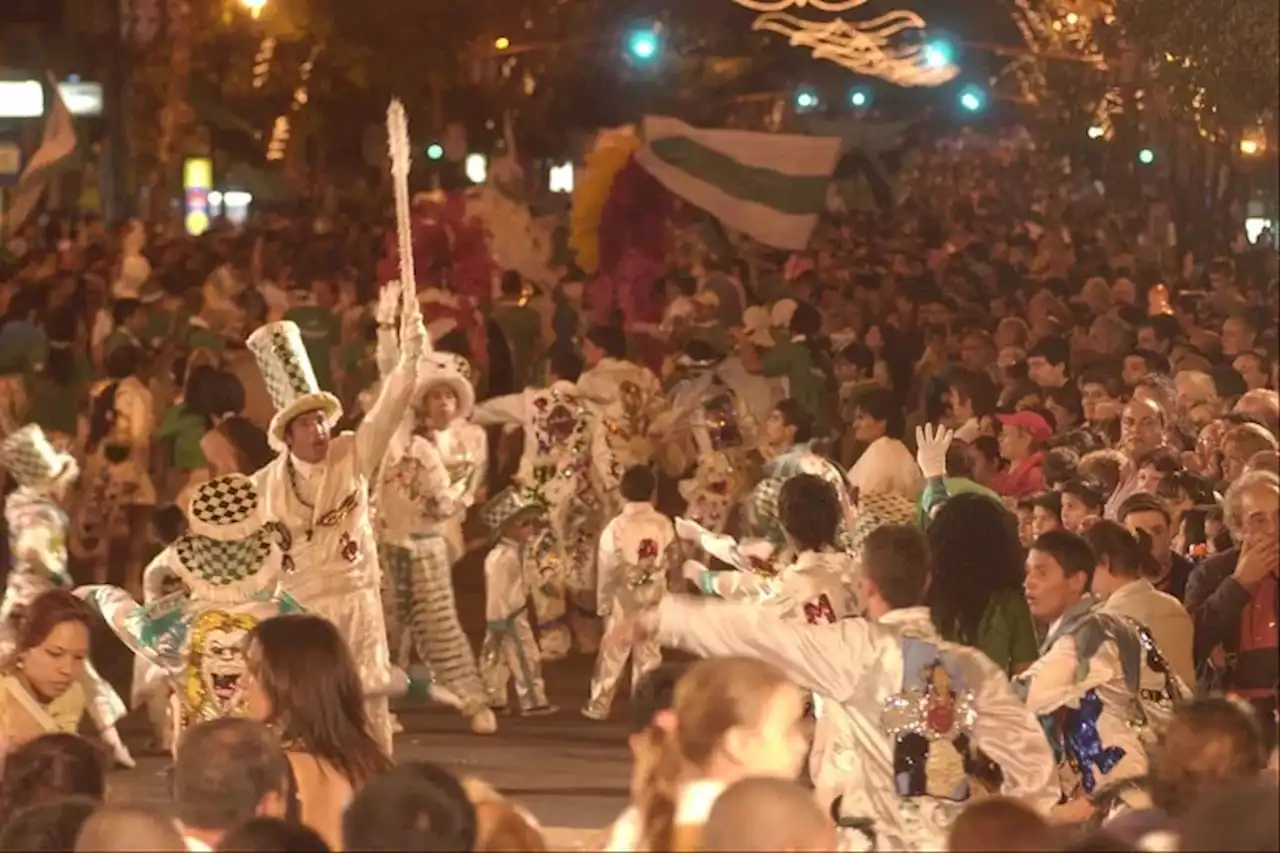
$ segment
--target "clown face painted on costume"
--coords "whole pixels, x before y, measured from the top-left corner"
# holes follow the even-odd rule
[[[577,426],[577,420],[567,406],[557,405],[551,411],[546,418],[545,427],[548,437],[552,444],[557,445],[567,442],[572,436]]]
[[[245,614],[236,615],[221,611],[209,611],[197,618],[192,630],[188,651],[188,669],[184,699],[184,715],[186,724],[231,716],[243,716],[245,711],[242,681],[246,671],[244,648],[247,634],[259,622],[255,617]]]

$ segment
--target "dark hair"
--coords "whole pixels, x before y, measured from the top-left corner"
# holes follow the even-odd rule
[[[918,605],[924,601],[927,586],[933,573],[931,554],[924,533],[912,525],[884,525],[873,530],[864,541],[861,555],[864,571],[879,591],[880,595],[891,608],[900,608]]]
[[[1173,451],[1163,447],[1157,447],[1146,452],[1134,460],[1134,470],[1138,471],[1145,467],[1152,467],[1159,473],[1166,476],[1182,470],[1183,466],[1180,458]]]
[[[560,379],[571,382],[575,382],[580,378],[583,368],[583,360],[571,349],[560,347],[552,350],[549,359],[549,366],[550,372]]]
[[[875,357],[873,352],[863,344],[857,343],[851,343],[842,349],[839,354],[839,360],[854,365],[860,373],[869,375],[874,371]]]
[[[1172,514],[1166,502],[1158,497],[1147,493],[1134,493],[1124,500],[1117,509],[1116,518],[1122,522],[1131,514],[1142,512],[1155,512],[1161,514],[1167,523],[1172,523]]]
[[[976,644],[981,620],[993,595],[1002,590],[1020,591],[1023,581],[1024,567],[1016,517],[995,500],[978,493],[960,493],[944,502],[926,529],[929,550],[933,556],[934,568],[927,599],[934,624],[945,639],[968,644]]]
[[[609,325],[596,325],[587,330],[585,339],[598,347],[610,358],[619,359],[625,359],[627,352],[627,339],[623,330],[617,326]]]
[[[998,389],[989,376],[984,373],[958,368],[953,370],[947,380],[947,385],[961,397],[970,401],[976,419],[991,414],[995,411],[998,398]]]
[[[275,793],[285,798],[289,792],[290,767],[278,740],[266,726],[244,718],[222,718],[193,725],[182,733],[176,749],[172,781],[174,814],[183,824],[197,829],[226,831],[253,817],[265,797]]]
[[[1083,420],[1083,408],[1081,391],[1074,385],[1068,384],[1060,387],[1045,389],[1044,396],[1046,402],[1052,402],[1072,415],[1076,424]],[[1065,428],[1068,424],[1063,424],[1059,426]]]
[[[1179,329],[1176,319],[1167,315],[1157,315],[1144,318],[1136,324],[1138,328],[1147,327],[1151,328],[1158,339],[1166,342],[1171,341],[1178,335]]]
[[[158,507],[152,517],[152,528],[156,537],[162,545],[167,545],[172,543],[186,531],[188,526],[186,514],[178,505],[167,505],[169,506]]]
[[[657,715],[674,707],[674,699],[676,684],[686,668],[685,664],[665,663],[657,669],[648,673],[640,679],[630,699],[630,732],[635,733],[644,731],[652,726]]]
[[[300,822],[264,817],[256,817],[241,824],[223,837],[216,849],[230,853],[329,853],[330,848],[315,831]]]
[[[477,827],[475,809],[459,781],[447,770],[429,762],[414,762],[399,765],[375,778],[358,791],[342,817],[344,849],[371,851],[473,851],[476,845]]]
[[[505,297],[520,297],[523,293],[524,283],[521,274],[516,270],[510,269],[503,272],[501,278],[501,294]]]
[[[136,346],[127,344],[116,346],[104,356],[104,369],[109,379],[118,381],[134,375],[142,364],[143,358],[141,349]]]
[[[1273,780],[1256,777],[1250,781],[1214,786],[1195,802],[1181,823],[1179,849],[1187,851],[1211,850],[1234,851],[1272,851],[1280,849],[1280,814],[1275,805],[1280,792]]]
[[[1106,557],[1109,561],[1109,571],[1113,574],[1129,578],[1158,577],[1162,569],[1152,555],[1150,536],[1143,531],[1133,533],[1122,525],[1109,519],[1099,519],[1081,533],[1082,537],[1094,552],[1096,561]]]
[[[1063,495],[1071,495],[1079,500],[1092,510],[1101,511],[1106,504],[1105,488],[1089,480],[1077,478],[1068,481],[1061,486],[1060,490]]]
[[[90,605],[68,590],[52,589],[40,594],[9,618],[17,617],[13,656],[40,646],[59,625],[69,622],[77,622],[84,626],[86,632],[91,632],[96,616]]]
[[[778,497],[778,508],[779,520],[783,528],[795,541],[801,551],[816,551],[834,544],[836,534],[843,516],[843,512],[835,487],[827,481],[814,474],[798,474],[787,479],[783,484]]]
[[[774,410],[780,414],[784,423],[788,426],[795,428],[795,443],[801,444],[811,441],[813,437],[813,418],[800,402],[794,398],[788,397],[779,401],[774,406]]]
[[[13,749],[4,759],[3,775],[0,779],[0,826],[5,826],[15,813],[25,808],[70,796],[82,797],[101,802],[105,795],[105,767],[102,754],[97,747],[79,736],[68,733],[51,733],[40,736]]]
[[[1168,374],[1170,370],[1169,360],[1165,356],[1153,350],[1139,347],[1131,350],[1126,357],[1139,357],[1144,361],[1144,375],[1153,373]]]
[[[15,814],[0,828],[0,851],[36,851],[54,853],[74,850],[77,837],[83,825],[100,805],[98,801],[80,797],[70,797],[30,807]]]
[[[1120,368],[1110,362],[1103,362],[1094,364],[1084,369],[1079,376],[1076,384],[1079,388],[1087,384],[1096,384],[1102,386],[1109,397],[1116,399],[1124,399],[1127,395],[1127,391]]]
[[[124,298],[117,301],[113,304],[111,312],[113,325],[117,327],[124,325],[133,315],[143,310],[143,305],[138,299],[130,298]]]
[[[1039,535],[1031,546],[1032,550],[1039,551],[1052,557],[1062,569],[1064,575],[1068,577],[1082,573],[1086,575],[1086,588],[1091,584],[1096,561],[1089,544],[1080,536],[1062,529],[1055,529]]]
[[[1176,707],[1162,734],[1160,746],[1152,751],[1150,758],[1150,790],[1154,805],[1175,818],[1183,817],[1209,792],[1226,782],[1250,780],[1262,772],[1268,760],[1266,738],[1252,707],[1224,696],[1208,696],[1190,700]]]
[[[1037,493],[1031,497],[1031,504],[1033,509],[1038,507],[1052,514],[1058,521],[1061,525],[1061,500],[1062,496],[1061,492],[1054,490],[1050,490]]]
[[[1071,448],[1058,446],[1045,452],[1043,466],[1043,480],[1046,487],[1053,489],[1074,478],[1076,474],[1080,459],[1079,455]]]
[[[1030,349],[1027,354],[1027,359],[1034,357],[1044,358],[1050,364],[1068,366],[1070,357],[1070,347],[1067,341],[1059,336],[1051,336],[1043,339]]]
[[[246,639],[249,665],[267,696],[271,707],[270,723],[276,728],[283,743],[329,763],[355,787],[391,766],[391,761],[370,733],[359,672],[349,646],[332,623],[316,614],[292,613],[266,619],[253,628]]]
[[[860,395],[855,404],[855,410],[860,410],[873,420],[884,422],[887,437],[901,439],[905,426],[904,413],[890,390],[882,388],[872,388]]]
[[[652,499],[657,487],[657,480],[651,468],[646,465],[633,465],[625,471],[620,482],[620,493],[626,500],[634,502],[644,502]]]

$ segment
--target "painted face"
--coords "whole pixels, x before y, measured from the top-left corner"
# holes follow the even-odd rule
[[[205,634],[204,646],[201,652],[201,677],[207,694],[218,705],[227,710],[234,708],[242,698],[242,678],[245,672],[244,644],[247,631],[237,628],[224,629],[212,629]]]
[[[299,415],[290,422],[285,431],[286,443],[293,454],[305,462],[315,464],[323,461],[327,457],[331,436],[326,416],[323,411],[317,410]]]
[[[89,652],[89,633],[85,625],[77,621],[66,621],[55,626],[42,643],[21,655],[22,673],[25,680],[37,697],[46,702],[51,701],[64,694],[81,675]]]
[[[551,410],[546,420],[546,431],[553,444],[562,444],[568,441],[576,430],[577,423],[573,415],[567,407],[560,405]]]
[[[1068,577],[1056,559],[1051,555],[1032,548],[1029,553],[1026,562],[1026,573],[1024,579],[1024,591],[1031,614],[1042,621],[1053,622],[1083,595],[1086,579],[1084,572]]]

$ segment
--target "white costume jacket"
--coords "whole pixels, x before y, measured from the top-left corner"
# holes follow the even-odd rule
[[[845,781],[838,809],[842,828],[842,849],[850,849],[849,835],[871,835],[880,849],[943,850],[950,824],[970,800],[972,784],[967,773],[968,757],[979,750],[1002,768],[1003,794],[1023,800],[1044,813],[1058,800],[1052,753],[1034,716],[1015,696],[1004,674],[979,652],[938,639],[926,607],[892,611],[877,621],[853,617],[828,626],[781,619],[756,605],[692,600],[682,596],[667,598],[649,618],[660,642],[705,656],[749,655],[777,665],[801,687],[841,705],[841,742],[851,746],[829,756]]]
[[[666,573],[673,555],[677,553],[675,531],[672,521],[647,502],[627,502],[601,533],[598,550],[599,576],[599,599],[602,616],[629,615],[656,602],[666,590]]]
[[[1024,696],[1028,709],[1040,719],[1058,760],[1062,803],[1092,794],[1147,773],[1147,748],[1156,741],[1170,718],[1174,702],[1191,694],[1165,661],[1148,631],[1127,618],[1100,611],[1088,596],[1052,624],[1038,660],[1014,680],[1016,690]]]
[[[612,458],[612,464],[600,472],[604,491],[611,496],[616,492],[621,475],[630,467],[651,462],[652,448],[648,439],[649,429],[662,404],[661,385],[657,377],[646,367],[628,361],[605,357],[595,366],[583,373],[578,382],[579,392],[593,410]]]
[[[773,577],[753,572],[704,570],[699,576],[698,586],[704,593],[738,601],[750,601],[764,606],[774,615],[786,619],[802,619],[811,624],[827,624],[852,615],[851,597],[845,583],[850,558],[842,553],[805,551],[799,554],[794,561],[781,567]]]
[[[386,379],[375,405],[354,433],[346,432],[332,438],[326,460],[316,464],[304,463],[286,452],[251,476],[265,505],[266,517],[278,521],[283,534],[283,590],[309,610],[333,622],[349,645],[368,696],[385,695],[393,683],[380,592],[380,578],[369,508],[369,484],[399,426],[404,422],[416,381],[418,358],[406,355]]]

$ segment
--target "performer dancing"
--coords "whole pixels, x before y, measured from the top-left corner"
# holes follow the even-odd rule
[[[0,445],[0,461],[17,482],[18,488],[6,498],[5,517],[8,528],[11,564],[3,599],[0,603],[0,657],[7,657],[13,650],[12,627],[19,610],[45,591],[55,588],[71,588],[73,581],[67,569],[67,544],[68,516],[60,504],[80,472],[73,456],[54,449],[39,426],[32,424],[18,429]],[[86,660],[82,685],[88,701],[88,712],[117,763],[132,769],[135,762],[116,729],[116,723],[128,713],[125,705],[110,684]]]
[[[379,594],[380,578],[369,508],[369,484],[412,401],[422,355],[428,351],[429,343],[411,292],[401,302],[401,358],[385,379],[376,402],[356,431],[332,436],[330,431],[343,412],[336,397],[319,389],[297,326],[288,322],[266,324],[247,339],[277,411],[268,427],[268,438],[279,457],[252,476],[265,504],[268,518],[278,522],[285,535],[281,545],[296,572],[285,574],[283,588],[309,610],[335,623],[349,645],[364,683],[373,734],[390,755],[392,728],[386,697],[391,671],[384,616]]]
[[[195,489],[189,509],[190,530],[165,549],[148,570],[159,576],[166,569],[181,579],[183,586],[142,606],[125,591],[112,585],[85,586],[75,591],[99,611],[117,636],[140,658],[163,672],[177,690],[170,743],[175,745],[182,729],[198,723],[227,716],[243,716],[246,712],[242,679],[246,669],[242,640],[260,621],[284,613],[302,610],[295,600],[279,590],[283,554],[272,544],[284,534],[264,522],[261,503],[252,479],[235,474],[205,482]]]
[[[448,353],[431,353],[420,367],[415,398],[422,404],[428,435],[413,435],[415,415],[411,412],[390,445],[381,475],[377,515],[379,558],[383,571],[383,604],[393,659],[406,628],[419,658],[429,664],[438,687],[467,716],[475,733],[490,734],[497,729],[471,647],[459,624],[450,567],[462,554],[462,522],[487,465],[484,431],[465,421],[474,406],[474,390],[458,364],[463,359]],[[385,300],[379,308],[379,367],[389,373],[399,359],[394,320],[395,302]]]

